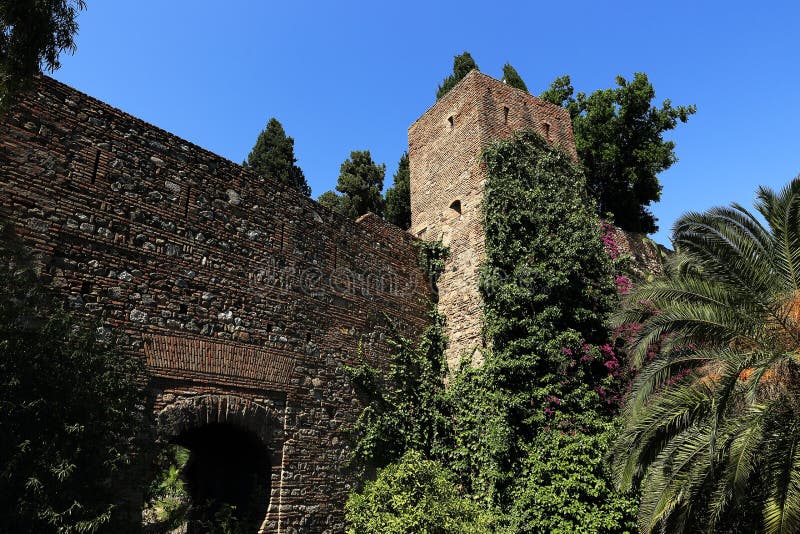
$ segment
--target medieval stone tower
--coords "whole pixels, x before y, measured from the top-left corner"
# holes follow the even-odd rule
[[[474,70],[409,127],[409,153],[411,177],[412,234],[428,241],[440,240],[451,249],[445,269],[438,282],[440,311],[446,316],[449,345],[446,355],[450,369],[458,364],[463,355],[470,357],[475,364],[481,361],[480,348],[485,345],[482,333],[482,305],[478,288],[479,268],[485,251],[481,212],[481,204],[486,175],[481,156],[483,150],[490,142],[509,137],[514,131],[531,128],[578,160],[568,111]]]

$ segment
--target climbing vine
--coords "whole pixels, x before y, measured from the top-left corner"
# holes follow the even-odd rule
[[[437,283],[439,278],[444,271],[446,261],[450,253],[449,248],[444,245],[441,241],[418,241],[415,243],[419,250],[419,264],[426,276],[434,292],[434,296],[438,295],[438,290]]]
[[[487,173],[482,211],[487,251],[479,282],[484,304],[485,334],[490,343],[482,367],[461,366],[444,389],[441,330],[434,345],[422,339],[427,351],[411,351],[399,347],[387,383],[378,383],[376,375],[362,372],[361,383],[371,385],[373,398],[360,422],[364,425],[356,452],[373,460],[380,451],[381,466],[399,459],[408,450],[418,450],[454,473],[459,486],[493,516],[494,530],[512,532],[623,532],[634,529],[634,499],[614,492],[604,454],[616,431],[614,418],[627,378],[625,362],[605,324],[624,282],[614,271],[616,261],[604,228],[585,192],[585,179],[568,155],[549,146],[543,138],[530,131],[487,147],[483,155]],[[421,255],[426,272],[436,274],[444,264],[438,244],[429,244]],[[436,373],[420,373],[422,362],[439,362]]]
[[[389,340],[393,354],[386,373],[364,361],[358,366],[345,368],[359,395],[366,405],[353,430],[355,440],[353,460],[356,466],[363,468],[383,467],[398,459],[408,450],[420,451],[429,457],[439,457],[447,446],[450,432],[444,393],[444,377],[446,366],[443,354],[446,342],[443,332],[444,318],[433,309],[430,324],[417,342],[402,336],[395,330]]]

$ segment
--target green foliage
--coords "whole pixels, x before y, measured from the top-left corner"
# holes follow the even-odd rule
[[[302,171],[296,164],[296,159],[294,155],[294,139],[287,136],[280,122],[276,118],[271,118],[266,127],[259,135],[255,144],[247,159],[246,166],[260,175],[273,178],[297,190],[306,196],[310,196],[311,190]]]
[[[483,209],[487,259],[481,273],[486,335],[491,341],[483,366],[474,369],[467,360],[444,388],[443,342],[440,322],[413,351],[408,340],[398,347],[386,381],[377,370],[362,365],[350,374],[369,402],[357,428],[356,454],[363,462],[386,467],[393,477],[403,469],[403,453],[417,450],[452,471],[457,483],[492,520],[491,529],[497,532],[629,532],[632,525],[632,499],[613,490],[604,458],[609,443],[615,435],[613,398],[619,395],[625,378],[604,324],[616,299],[611,258],[604,247],[605,229],[586,195],[584,177],[568,157],[531,131],[489,146],[483,155],[487,170]],[[347,510],[355,532],[384,532],[387,524],[405,531],[441,531],[429,526],[416,527],[414,521],[426,516],[405,508],[407,502],[426,502],[438,493],[430,484],[416,483],[417,492],[410,501],[404,485],[394,479],[369,483],[363,493],[352,495]],[[421,267],[434,279],[443,270],[447,251],[440,242],[420,245]]]
[[[546,429],[539,433],[529,447],[528,453],[521,469],[522,474],[511,491],[513,504],[509,515],[511,532],[548,532],[554,534],[628,532],[636,532],[636,525],[632,519],[635,515],[636,501],[631,497],[607,498],[615,493],[603,453],[608,450],[617,429],[611,422],[600,421],[574,433],[555,429]]]
[[[382,216],[384,205],[382,193],[385,165],[377,165],[372,159],[369,151],[352,151],[350,157],[342,163],[336,189],[341,195],[329,191],[323,194],[318,198],[318,202],[324,206],[343,215],[354,219],[369,212]]]
[[[796,404],[800,394],[800,368],[797,351],[800,328],[800,176],[779,192],[762,188],[758,191],[755,215],[738,205],[683,215],[676,223],[673,238],[677,252],[664,276],[634,287],[614,322],[639,324],[633,347],[634,362],[642,368],[633,385],[624,420],[625,429],[615,445],[615,472],[621,488],[642,487],[638,524],[643,533],[716,531],[786,533],[800,530],[800,421]]]
[[[397,462],[382,469],[374,482],[368,482],[362,492],[353,494],[345,507],[349,525],[347,532],[351,534],[402,534],[413,533],[470,534],[487,533],[491,532],[489,519],[474,502],[459,492],[450,472],[439,463],[425,458],[420,452],[410,450]]]
[[[444,270],[446,261],[450,253],[449,248],[444,245],[441,241],[419,241],[415,244],[419,249],[419,265],[428,278],[435,282]]]
[[[597,448],[594,456],[575,457],[568,467],[563,458],[543,456],[535,451],[564,433],[575,439],[574,447],[587,446],[580,436],[604,446],[608,439],[594,435],[598,428],[609,432],[613,410],[601,397],[621,387],[614,372],[619,363],[610,345],[604,324],[615,298],[610,261],[600,238],[601,224],[585,194],[583,177],[567,155],[554,149],[534,132],[524,132],[488,147],[484,153],[487,172],[483,209],[486,238],[486,261],[481,274],[481,290],[484,302],[485,331],[492,343],[481,369],[465,369],[454,378],[448,391],[454,411],[454,443],[448,463],[468,487],[506,517],[505,521],[524,532],[544,532],[554,525],[590,520],[607,525],[607,531],[624,531],[627,498],[616,493],[594,491],[607,485],[605,471],[597,466],[605,451]],[[572,499],[571,506],[558,509],[533,498],[537,490]],[[559,489],[560,481],[582,480],[584,484]],[[515,502],[524,496],[529,507],[522,511]],[[546,470],[550,479],[541,479]]]
[[[617,225],[629,231],[651,233],[657,231],[656,220],[647,207],[651,202],[660,200],[661,188],[657,175],[672,166],[677,160],[674,142],[663,140],[663,134],[675,128],[679,120],[685,123],[696,110],[696,106],[683,106],[673,107],[667,98],[660,108],[650,105],[656,94],[645,73],[636,73],[630,81],[618,75],[616,88],[598,90],[589,95],[579,92],[575,98],[569,75],[557,78],[541,98],[565,107],[571,114],[577,150],[586,173],[588,190],[598,203],[599,213],[612,213]]]
[[[63,51],[75,51],[74,37],[79,27],[76,20],[77,14],[87,6],[83,0],[0,0],[0,116],[6,111],[19,91],[29,85],[34,75],[41,72],[42,67],[51,72],[60,67],[59,56]]]
[[[149,518],[148,522],[158,524],[162,529],[173,530],[186,523],[189,517],[190,497],[181,476],[182,471],[189,459],[190,453],[188,449],[177,445],[168,445],[160,450],[154,463],[156,475],[146,490],[145,499],[146,503],[145,516]]]
[[[508,85],[515,88],[528,92],[528,89],[525,83],[514,67],[507,63],[503,67],[503,74],[502,81]]]
[[[317,198],[317,202],[323,206],[334,211],[338,213],[342,213],[343,209],[341,203],[340,196],[333,191],[330,190],[323,193]]]
[[[354,434],[357,439],[354,449],[354,460],[362,467],[382,467],[398,459],[408,450],[419,451],[429,456],[436,456],[446,446],[449,425],[446,415],[448,411],[444,404],[444,384],[443,379],[446,368],[443,356],[446,340],[443,334],[443,317],[433,312],[431,324],[425,331],[417,344],[396,334],[388,341],[394,350],[388,372],[386,377],[377,369],[364,362],[358,367],[346,369],[360,396],[367,404],[355,426]]]
[[[248,534],[253,531],[252,521],[248,521],[239,517],[236,506],[225,503],[220,503],[215,506],[216,510],[211,519],[192,521],[192,531],[201,532],[205,534]],[[213,506],[209,502],[208,507]]]
[[[394,181],[393,186],[386,191],[385,200],[386,207],[385,212],[386,220],[405,230],[409,229],[411,225],[410,175],[408,154],[404,153],[400,160],[397,173],[394,176]]]
[[[444,79],[441,85],[438,87],[436,96],[437,100],[446,94],[462,79],[472,70],[479,70],[477,65],[470,53],[465,51],[460,55],[454,57],[453,69],[453,73]]]
[[[39,287],[29,258],[8,224],[0,223],[0,496],[0,530],[7,532],[94,532],[109,525],[127,476],[126,469],[138,451],[138,437],[143,425],[144,391],[141,382],[143,367],[139,360],[98,342],[94,331],[51,304]]]

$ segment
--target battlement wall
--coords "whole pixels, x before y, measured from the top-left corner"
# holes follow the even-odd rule
[[[361,410],[341,366],[358,362],[359,345],[367,360],[380,364],[387,360],[389,320],[412,337],[425,326],[431,293],[418,262],[412,236],[369,215],[358,222],[341,217],[278,182],[258,176],[240,166],[44,76],[0,126],[0,200],[2,211],[14,220],[25,242],[37,252],[44,279],[63,297],[69,309],[101,321],[101,333],[118,335],[131,352],[146,358],[157,412],[192,398],[241,398],[268,408],[280,422],[272,444],[274,484],[264,532],[293,528],[306,532],[343,531],[343,504],[352,481],[346,471],[348,447],[344,432]]]

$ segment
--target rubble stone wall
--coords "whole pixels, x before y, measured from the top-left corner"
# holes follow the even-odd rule
[[[426,325],[431,292],[418,265],[414,237],[372,215],[351,222],[275,181],[259,177],[244,168],[44,76],[0,125],[0,210],[15,222],[23,239],[36,252],[44,280],[61,296],[69,309],[98,320],[100,335],[115,336],[135,356],[147,360],[157,421],[172,421],[166,429],[207,422],[252,421],[261,414],[270,414],[262,436],[275,464],[265,532],[343,532],[343,504],[354,481],[346,469],[349,447],[344,432],[362,409],[343,371],[343,365],[357,363],[359,350],[371,362],[382,365],[390,353],[386,341],[390,321],[411,336]]]

